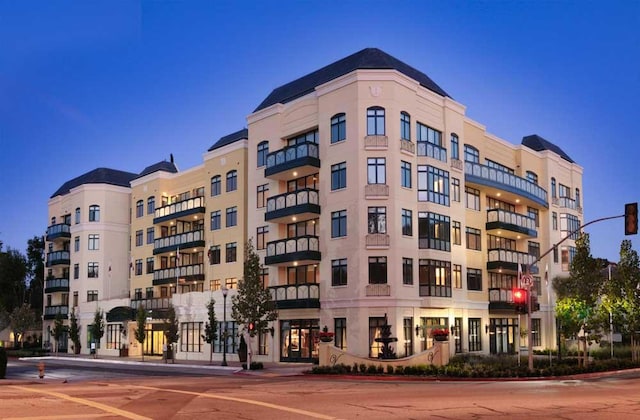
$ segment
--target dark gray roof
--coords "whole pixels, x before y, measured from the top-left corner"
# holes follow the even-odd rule
[[[178,171],[174,163],[172,162],[162,161],[155,164],[148,166],[135,178],[139,178],[145,176],[154,172],[161,171],[172,173],[177,173]]]
[[[232,143],[236,141],[244,139],[248,139],[248,129],[244,128],[238,131],[222,137],[212,146],[207,151],[211,151]]]
[[[64,183],[51,197],[68,194],[70,190],[81,185],[88,184],[106,184],[125,187],[130,187],[130,181],[135,178],[137,174],[106,168],[97,168],[78,177]]]
[[[561,148],[541,137],[535,134],[523,137],[522,144],[523,145],[533,150],[538,151],[548,150],[553,152],[557,154],[567,161],[571,163],[575,163]]]
[[[376,48],[366,48],[356,53],[337,61],[314,72],[274,89],[268,97],[256,108],[254,112],[278,103],[286,103],[312,92],[318,86],[359,69],[394,69],[415,80],[424,87],[442,96],[450,96],[425,74],[384,52]]]

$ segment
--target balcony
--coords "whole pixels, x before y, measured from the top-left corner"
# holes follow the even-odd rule
[[[379,249],[388,248],[390,245],[390,235],[382,233],[368,233],[365,238],[365,244],[366,248],[371,249]]]
[[[184,266],[167,268],[163,269],[155,270],[153,274],[153,285],[176,284],[178,280],[191,281],[204,281],[204,264],[193,264]]]
[[[389,195],[389,186],[386,184],[366,184],[365,187],[365,199],[387,198]]]
[[[205,202],[204,197],[195,197],[189,199],[177,202],[155,209],[153,223],[157,224],[162,222],[179,218],[194,214],[205,213]]]
[[[197,230],[176,235],[160,238],[154,240],[154,247],[153,254],[155,255],[174,251],[180,248],[196,248],[205,246],[204,231],[202,230]]]
[[[45,284],[44,293],[65,292],[69,292],[69,278],[68,277],[64,278],[50,278],[45,280]]]
[[[450,163],[451,168],[458,169],[456,170],[462,171],[464,166],[462,161],[460,159],[456,159],[452,158],[450,162]]]
[[[512,274],[516,274],[518,271],[518,263],[529,265],[535,261],[536,257],[527,253],[504,249],[490,249],[488,252],[487,270],[505,272]],[[532,274],[537,274],[538,268],[533,266],[531,269]]]
[[[265,265],[284,265],[290,263],[297,262],[302,265],[316,263],[321,260],[321,254],[319,250],[319,240],[318,236],[307,235],[269,242],[267,244],[267,250],[265,258]]]
[[[364,137],[365,150],[380,150],[388,148],[388,137],[383,135],[370,135]]]
[[[499,230],[500,237],[501,236],[513,239],[518,239],[521,234],[531,238],[537,237],[537,231],[534,219],[524,215],[499,209],[491,209],[487,211],[487,217],[486,230],[489,231]]]
[[[417,146],[418,156],[426,156],[442,162],[447,162],[447,149],[431,143],[422,141],[418,141]]]
[[[70,265],[70,252],[65,250],[60,251],[54,251],[47,254],[47,264],[46,262],[47,267],[50,267],[58,265]]]
[[[367,284],[365,290],[365,294],[367,297],[386,296],[391,296],[390,289],[390,284]]]
[[[43,319],[48,320],[55,319],[58,314],[62,315],[62,317],[66,319],[68,316],[69,310],[68,305],[55,305],[53,306],[45,306],[44,310]]]
[[[320,167],[319,150],[318,144],[311,142],[305,142],[295,145],[289,146],[277,151],[268,154],[264,176],[276,180],[287,180],[296,177],[303,177],[317,172]],[[295,169],[296,175],[290,174],[290,172]]]
[[[301,190],[285,193],[268,198],[264,220],[276,223],[287,223],[292,221],[291,217],[295,216],[297,222],[307,221],[316,218],[320,215],[321,211],[319,203],[319,194],[318,190],[306,188]]]
[[[320,308],[319,288],[319,284],[302,284],[298,285],[287,285],[268,287],[277,309],[293,309],[316,308]]]
[[[577,204],[576,200],[572,199],[569,197],[560,197],[558,198],[553,198],[552,202],[562,208],[570,209],[575,210],[580,213],[582,213],[582,207]]]
[[[415,155],[415,144],[409,140],[401,139],[400,142],[400,148],[402,152],[405,152],[412,155]]]
[[[131,299],[130,306],[133,311],[133,320],[136,317],[138,308],[141,306],[147,311],[149,317],[156,319],[162,319],[165,317],[166,311],[171,304],[171,298],[165,297],[163,298],[133,299]]]
[[[70,229],[70,225],[62,223],[64,224],[55,224],[48,227],[46,235],[46,241],[53,241],[56,239],[62,238],[69,239],[71,236]]]
[[[515,306],[513,302],[513,293],[512,289],[489,288],[489,311],[515,311]]]
[[[530,181],[507,172],[476,163],[470,162],[465,162],[465,181],[469,183],[495,188],[513,193],[526,198],[540,205],[548,208],[547,193],[543,188]]]

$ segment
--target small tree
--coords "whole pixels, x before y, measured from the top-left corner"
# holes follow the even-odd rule
[[[28,304],[22,304],[21,306],[14,308],[10,316],[10,322],[11,328],[15,335],[17,341],[19,337],[19,340],[22,348],[24,341],[24,336],[27,331],[35,326],[36,320],[34,311],[30,308]]]
[[[57,313],[54,320],[54,327],[52,331],[52,334],[55,341],[55,353],[59,352],[59,343],[65,331],[65,326],[64,326],[62,314]]]
[[[208,318],[205,324],[204,334],[202,336],[203,340],[211,346],[210,357],[210,363],[212,363],[213,348],[215,340],[217,339],[217,322],[215,314],[215,299],[211,299],[207,304]]]
[[[72,342],[74,347],[74,353],[79,354],[81,350],[80,335],[80,327],[78,324],[77,318],[75,313],[75,309],[72,309],[70,316],[69,334],[69,338]]]
[[[173,344],[177,342],[179,338],[179,327],[177,318],[174,306],[170,303],[167,312],[167,316],[164,320],[163,325],[164,333],[166,340],[168,344],[167,351],[171,353],[171,357],[174,363],[175,360],[173,348]]]
[[[137,342],[140,343],[141,349],[142,361],[144,361],[144,344],[146,337],[145,324],[146,326],[146,310],[141,303],[138,307],[136,315],[136,327],[134,333]]]
[[[94,319],[93,323],[90,327],[90,331],[92,336],[92,341],[97,343],[96,346],[96,351],[93,357],[97,357],[97,349],[102,338],[104,334],[104,313],[99,309],[97,309],[94,315]]]

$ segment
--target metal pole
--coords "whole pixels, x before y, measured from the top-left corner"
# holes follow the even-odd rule
[[[614,356],[613,334],[613,327],[612,308],[610,304],[609,311],[610,335],[610,354],[612,360]],[[610,285],[611,283],[611,274],[612,276],[611,269],[611,263],[608,263],[608,280]]]
[[[223,322],[224,326],[223,335],[223,358],[221,366],[227,366],[226,353],[227,347],[226,349],[227,341],[227,333],[226,310],[226,304],[227,292],[226,287],[225,287],[222,292],[223,292]]]
[[[530,280],[527,288],[527,324],[528,356],[528,368],[531,372],[533,369],[533,354],[532,331],[532,301],[531,297],[532,283]]]

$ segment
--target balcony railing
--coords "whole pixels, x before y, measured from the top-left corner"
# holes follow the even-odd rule
[[[456,159],[452,158],[450,162],[450,166],[455,169],[462,171],[463,169],[463,163],[460,159]]]
[[[277,309],[288,309],[311,308],[320,308],[320,303],[319,284],[302,284],[298,285],[285,285],[269,287],[270,292]]]
[[[388,147],[388,137],[381,135],[370,135],[365,137],[364,141],[366,149],[372,148],[379,149]]]
[[[69,291],[69,277],[65,278],[50,278],[45,280],[45,288],[44,293],[50,293],[62,291]]]
[[[147,315],[152,318],[163,318],[166,310],[168,309],[171,304],[171,298],[166,297],[162,298],[134,299],[131,300],[130,305],[131,309],[133,309],[133,316],[135,317],[138,309],[140,305],[147,311]]]
[[[319,249],[319,240],[318,236],[306,235],[297,237],[268,242],[265,260],[265,264],[269,265],[297,261],[303,260],[314,261],[318,261],[322,258]]]
[[[489,310],[513,310],[515,309],[513,301],[513,292],[511,289],[489,288]]]
[[[63,319],[67,317],[69,312],[69,308],[68,305],[56,305],[52,306],[45,306],[44,311],[44,319],[53,319],[59,314],[63,316]]]
[[[198,230],[196,231],[186,232],[181,234],[160,238],[154,239],[154,246],[153,255],[173,251],[179,247],[184,248],[205,247],[204,230]]]
[[[389,197],[389,186],[386,184],[366,184],[365,187],[365,198],[378,197]]]
[[[368,233],[365,238],[365,243],[366,247],[390,247],[390,235],[383,233]]]
[[[174,283],[179,279],[184,279],[185,281],[204,280],[204,264],[194,264],[190,265],[155,270],[153,274],[153,285],[158,285]]]
[[[465,181],[488,186],[511,192],[530,199],[548,208],[547,192],[538,185],[526,179],[498,169],[472,162],[465,162]]]
[[[487,219],[486,230],[503,229],[519,233],[533,237],[537,237],[537,233],[535,219],[524,215],[500,209],[489,209],[487,212]]]
[[[70,265],[70,252],[65,250],[61,251],[54,251],[47,254],[47,267],[58,265]]]
[[[536,260],[536,256],[522,252],[505,249],[489,249],[488,253],[487,268],[489,270],[503,269],[514,272],[518,272],[518,263],[525,265],[530,265]],[[538,268],[534,266],[531,269],[532,273],[538,273]]]
[[[319,194],[318,190],[307,188],[296,191],[289,192],[271,197],[267,199],[267,203],[265,215],[265,221],[269,221],[280,218],[299,214],[310,213],[310,218],[317,217],[320,213],[319,198]],[[307,220],[305,217],[297,221],[302,221]]]
[[[415,144],[409,140],[401,139],[400,142],[400,147],[401,151],[403,151],[407,152],[411,154],[415,154]]]
[[[582,208],[581,207],[577,201],[568,197],[558,197],[560,198],[555,198],[553,199],[553,203],[559,205],[559,207],[564,208],[575,210],[581,213],[582,212]]]
[[[58,238],[70,238],[71,236],[70,229],[70,225],[62,223],[63,224],[56,224],[52,225],[47,228],[46,241],[52,241]]]
[[[390,284],[367,284],[365,290],[365,296],[391,296],[390,289]]]
[[[426,156],[447,163],[447,149],[437,145],[428,142],[420,141],[416,143],[417,145],[418,156]]]
[[[265,177],[302,166],[312,166],[316,168],[320,168],[319,152],[319,148],[318,144],[311,142],[305,142],[291,146],[288,146],[279,150],[268,154],[266,160]]]
[[[200,213],[205,213],[205,201],[204,197],[194,197],[189,199],[172,203],[156,209],[154,213],[154,224],[155,224],[178,217],[182,217],[193,214]]]

